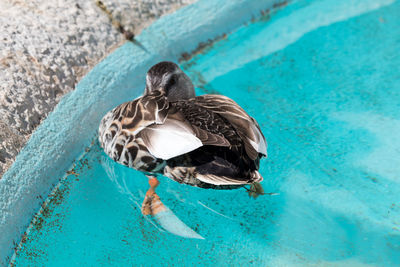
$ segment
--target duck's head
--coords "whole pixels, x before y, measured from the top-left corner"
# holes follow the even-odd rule
[[[174,101],[188,99],[194,97],[195,95],[194,87],[189,77],[181,70],[177,64],[170,62],[165,61],[158,63],[150,68],[146,76],[146,82],[145,95],[155,90],[160,90],[164,91],[169,101]]]

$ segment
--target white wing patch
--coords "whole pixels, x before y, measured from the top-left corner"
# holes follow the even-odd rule
[[[162,125],[154,125],[147,127],[140,132],[140,134],[148,150],[154,156],[165,160],[190,152],[204,145],[202,143],[195,135],[191,127],[182,122],[168,118]]]
[[[237,185],[248,184],[252,182],[248,182],[241,180],[234,179],[226,176],[219,176],[211,174],[198,174],[198,172],[195,176],[197,179],[205,183],[216,185]]]

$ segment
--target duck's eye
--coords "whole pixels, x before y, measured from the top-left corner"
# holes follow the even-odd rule
[[[172,76],[169,80],[165,87],[167,91],[173,86],[176,85],[177,81],[177,77],[174,75],[172,75]]]

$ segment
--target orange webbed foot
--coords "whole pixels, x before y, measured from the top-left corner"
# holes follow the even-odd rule
[[[155,189],[159,184],[159,182],[156,177],[148,176],[149,180],[150,189],[146,192],[145,198],[142,205],[142,209],[141,210],[143,215],[151,215],[153,216],[162,211],[165,211],[166,209],[159,196],[156,194]]]

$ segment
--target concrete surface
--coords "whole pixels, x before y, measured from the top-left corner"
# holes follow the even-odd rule
[[[41,122],[52,111],[63,95],[73,90],[80,79],[96,64],[114,49],[126,41],[121,33],[113,26],[108,17],[96,4],[95,0],[86,1],[82,0],[33,0],[29,1],[15,0],[0,0],[0,131],[0,178],[14,161],[16,156],[27,141],[32,133]],[[129,30],[136,34],[149,25],[157,18],[196,0],[150,0],[140,1],[118,0],[102,1],[116,19]]]

